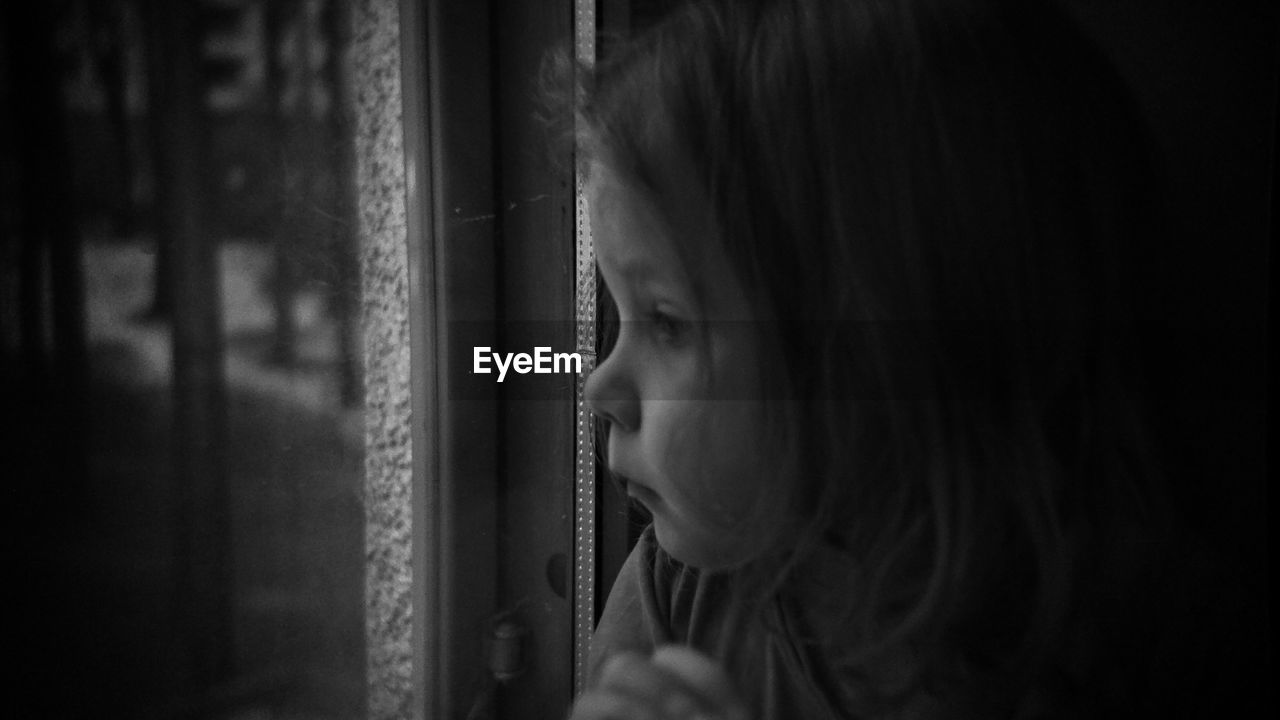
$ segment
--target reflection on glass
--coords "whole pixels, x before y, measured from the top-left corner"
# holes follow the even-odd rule
[[[349,136],[341,60],[347,34],[344,3],[312,0],[186,3],[75,1],[50,17],[49,41],[65,63],[47,79],[61,87],[70,156],[69,186],[77,212],[88,371],[86,516],[72,551],[76,583],[90,600],[81,638],[88,678],[79,686],[105,716],[358,717],[364,713],[362,430],[356,340],[358,306]]]

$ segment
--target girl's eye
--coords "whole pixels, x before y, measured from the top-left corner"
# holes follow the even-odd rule
[[[681,319],[661,311],[655,311],[650,314],[650,320],[656,337],[661,341],[668,344],[677,344],[685,338],[688,330],[688,323]]]

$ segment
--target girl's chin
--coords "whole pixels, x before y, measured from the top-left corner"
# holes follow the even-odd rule
[[[659,496],[652,490],[645,486],[632,482],[627,485],[627,493],[632,499],[641,504],[653,515],[655,509],[660,503]]]
[[[715,547],[707,542],[697,542],[696,533],[685,532],[659,512],[654,512],[653,521],[655,538],[659,546],[672,558],[689,567],[700,570],[715,571],[730,569],[742,563],[733,561],[734,554],[730,547]]]

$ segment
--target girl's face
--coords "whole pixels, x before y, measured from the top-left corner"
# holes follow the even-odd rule
[[[628,494],[651,511],[657,541],[673,557],[696,568],[723,569],[746,562],[741,523],[764,477],[759,451],[763,424],[756,334],[747,298],[719,245],[704,199],[686,183],[678,183],[656,198],[629,185],[604,165],[595,166],[588,189],[594,243],[601,274],[617,304],[621,323],[616,345],[588,379],[586,394],[594,412],[610,421],[608,452],[610,470],[624,480]],[[700,282],[695,283],[688,269],[692,255]]]

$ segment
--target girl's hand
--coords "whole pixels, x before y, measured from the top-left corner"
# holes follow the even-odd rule
[[[749,720],[750,714],[725,671],[711,659],[687,647],[669,645],[658,648],[649,659],[635,653],[620,653],[609,658],[602,666],[598,683],[578,700],[573,709],[571,720]]]

